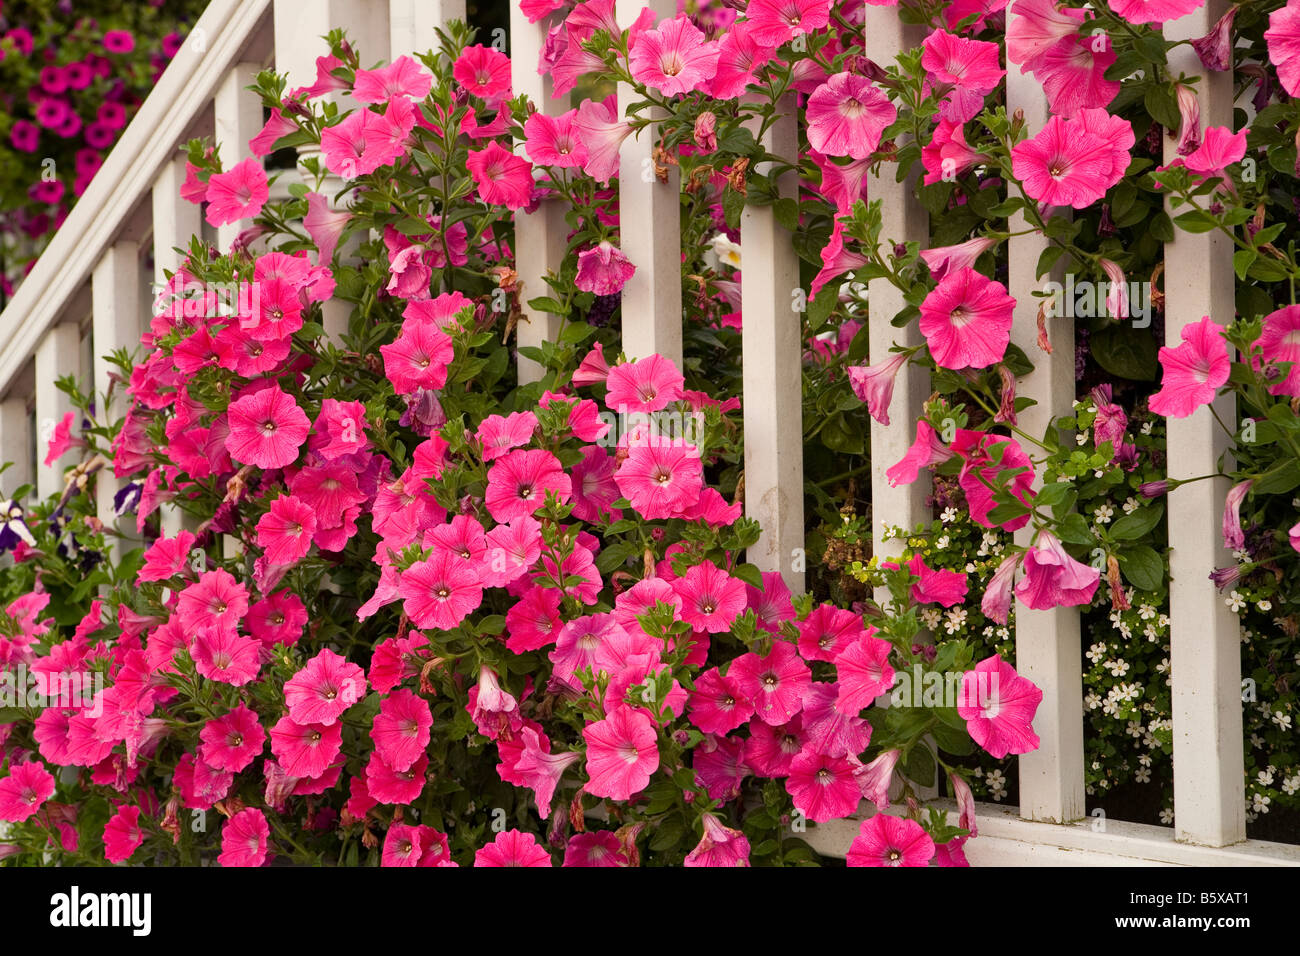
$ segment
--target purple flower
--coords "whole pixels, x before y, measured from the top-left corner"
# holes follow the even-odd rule
[[[113,30],[106,33],[103,40],[104,47],[109,53],[124,54],[132,52],[135,47],[135,41],[131,33],[125,30]]]

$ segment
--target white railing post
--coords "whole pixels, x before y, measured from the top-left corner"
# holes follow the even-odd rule
[[[175,272],[184,260],[174,249],[188,249],[192,237],[200,233],[202,222],[201,206],[181,198],[180,191],[185,179],[186,158],[179,155],[163,163],[152,189],[152,216],[155,295],[158,288],[167,282],[167,272]]]
[[[439,43],[436,30],[444,27],[451,20],[466,21],[466,0],[389,0],[391,60],[405,54],[418,60],[418,55],[438,48]]]
[[[529,308],[528,299],[552,295],[544,279],[547,272],[559,272],[565,255],[567,228],[563,203],[555,199],[544,199],[534,213],[517,212],[515,216],[515,242],[516,264],[520,287],[520,307],[522,315],[516,328],[516,345],[537,347],[544,341],[554,341],[560,332],[561,316]],[[547,20],[530,23],[516,2],[511,4],[510,45],[513,95],[526,94],[539,110],[549,115],[559,115],[567,110],[567,104],[551,95],[553,84],[537,72],[539,55],[546,37]],[[520,355],[516,361],[519,384],[536,381],[542,377],[542,366]],[[515,152],[523,152],[523,145],[519,142]]]
[[[748,550],[748,560],[764,571],[780,571],[788,587],[797,594],[804,590],[803,560],[804,537],[802,382],[802,321],[792,307],[799,284],[799,268],[790,233],[777,222],[773,205],[746,206],[741,217],[741,242],[744,267],[741,284],[742,314],[744,449],[745,515],[760,522],[762,533],[757,543]],[[795,158],[798,147],[798,116],[794,95],[787,94],[778,104],[780,115],[765,134],[765,148],[775,156]],[[778,182],[781,197],[796,197],[797,173],[788,170]]]
[[[1221,480],[1195,482],[1172,491],[1168,497],[1170,564],[1172,717],[1173,721],[1175,828],[1179,840],[1213,846],[1225,846],[1245,839],[1245,809],[1240,624],[1207,577],[1213,569],[1234,564],[1219,531],[1228,483]],[[1182,329],[1208,315],[1217,323],[1228,325],[1235,316],[1235,292],[1231,241],[1214,231],[1200,234],[1177,233],[1175,241],[1165,245],[1165,344],[1180,345]],[[1231,449],[1229,440],[1218,427],[1209,408],[1201,408],[1188,418],[1167,420],[1168,470],[1171,479],[1186,479],[1214,472],[1219,458]],[[1170,50],[1170,70],[1190,75],[1202,74],[1195,88],[1204,126],[1233,126],[1233,73],[1205,72],[1193,50],[1186,46]],[[1185,39],[1205,35],[1228,6],[1221,0],[1209,0],[1206,6],[1165,26],[1167,39]],[[1228,394],[1213,405],[1223,422],[1236,422],[1236,405]],[[1166,137],[1164,151],[1166,163],[1176,158],[1176,142]]]
[[[1078,609],[1067,607],[1044,611],[1031,610],[1018,600],[1015,606],[1016,670],[1039,686],[1044,695],[1032,724],[1041,741],[1039,749],[1019,758],[1020,811],[1022,818],[1039,821],[1068,822],[1084,817],[1085,805],[1080,622]],[[1045,435],[1053,419],[1072,412],[1076,389],[1073,315],[1058,306],[1047,330],[1052,353],[1046,355],[1038,344],[1037,310],[1041,301],[1032,294],[1041,286],[1035,273],[1041,252],[1050,242],[1044,235],[1030,233],[1009,239],[1009,292],[1017,301],[1010,342],[1022,349],[1034,365],[1034,371],[1018,383],[1018,393],[1038,403],[1018,414],[1020,428],[1030,435]],[[1007,85],[1008,112],[1023,110],[1028,131],[1035,133],[1046,123],[1049,113],[1040,84],[1013,64],[1008,64]],[[1024,215],[1017,213],[1008,226],[1013,234],[1028,227]],[[1017,543],[1028,545],[1032,540],[1032,525],[1016,532]],[[1035,475],[1035,487],[1041,485],[1041,475]]]
[[[897,557],[903,550],[905,539],[885,540],[886,525],[900,526],[908,532],[931,518],[926,502],[929,481],[921,480],[894,488],[886,477],[887,470],[904,457],[913,440],[916,421],[921,417],[929,389],[929,375],[922,369],[908,364],[898,372],[887,427],[872,419],[870,427],[873,553],[882,557]],[[881,238],[887,242],[918,242],[923,249],[929,245],[929,219],[926,210],[914,197],[917,170],[903,183],[896,182],[896,165],[884,162],[880,174],[868,177],[868,198],[881,200]],[[900,291],[886,279],[872,279],[867,284],[869,327],[869,357],[872,364],[886,361],[894,344],[910,347],[921,345],[924,341],[916,322],[898,330],[890,321],[906,304]],[[903,24],[894,8],[867,6],[865,12],[864,47],[867,56],[881,65],[889,64],[898,52],[919,46],[926,35],[923,27]],[[883,588],[876,600],[887,600],[889,591]]]
[[[121,387],[113,388],[110,376],[116,369],[105,356],[119,349],[131,350],[139,344],[141,327],[139,245],[132,241],[120,241],[108,247],[95,268],[92,279],[93,316],[92,321],[92,358],[95,406],[100,423],[110,428],[125,411]],[[119,524],[113,513],[113,497],[123,485],[110,468],[101,469],[96,476],[98,518],[108,528]],[[113,395],[111,404],[105,397],[112,389]],[[123,531],[129,523],[121,522]]]
[[[34,477],[31,449],[31,413],[26,397],[14,396],[0,401],[0,463],[11,462],[11,466],[0,475],[0,504],[9,501],[20,486],[31,483]]]
[[[80,433],[80,423],[69,395],[57,388],[56,379],[70,375],[81,377],[81,337],[78,323],[69,319],[50,327],[35,351],[35,402],[37,430],[37,488],[39,497],[43,499],[64,489],[64,471],[75,463],[70,455],[46,466],[44,462],[54,429],[67,412],[74,412],[73,433]]]
[[[621,146],[618,184],[620,220],[631,228],[620,228],[619,240],[622,251],[637,269],[622,291],[622,350],[631,360],[657,353],[682,366],[682,305],[679,167],[665,163],[667,182],[662,184],[654,174],[655,126],[625,139]],[[660,18],[676,16],[677,0],[618,0],[617,13],[620,26],[627,30],[647,5]],[[620,83],[617,88],[621,119],[634,94],[632,86]],[[645,115],[656,116],[662,112],[657,110]]]
[[[241,62],[233,65],[218,88],[214,98],[215,138],[220,145],[220,155],[223,169],[229,171],[242,161],[252,156],[248,142],[262,130],[264,124],[260,95],[246,87],[255,84],[262,64],[251,62]],[[217,227],[217,245],[220,252],[228,252],[234,239],[252,224],[251,220],[243,219]]]

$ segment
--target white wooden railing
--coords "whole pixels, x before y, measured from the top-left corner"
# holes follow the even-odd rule
[[[227,168],[250,155],[247,141],[262,128],[260,100],[246,88],[263,67],[289,73],[290,86],[309,85],[328,30],[344,27],[368,62],[436,47],[435,26],[464,15],[464,0],[213,0],[75,209],[0,318],[0,458],[15,464],[0,480],[5,490],[33,480],[41,497],[63,488],[62,468],[40,466],[49,429],[70,407],[53,382],[70,373],[102,394],[109,382],[106,353],[136,346],[147,318],[150,285],[179,264],[174,251],[197,233],[227,246],[241,225],[212,230],[201,221],[199,207],[179,198],[185,160],[176,148],[193,136],[216,136]],[[1229,563],[1211,517],[1222,513],[1224,483],[1199,482],[1173,492],[1169,499],[1176,829],[1085,819],[1079,616],[1073,608],[1040,613],[1017,607],[1017,666],[1045,691],[1035,724],[1043,747],[1020,759],[1020,809],[980,804],[980,837],[967,845],[972,863],[1300,864],[1300,847],[1245,840],[1239,627],[1206,577],[1210,569]],[[803,493],[799,322],[790,308],[799,270],[789,238],[768,207],[747,209],[742,222],[746,511],[764,527],[750,560],[802,591]],[[621,241],[638,272],[623,294],[623,347],[631,358],[659,352],[680,361],[682,348],[678,183],[645,182],[641,172],[654,144],[645,136],[627,139],[621,151],[620,209],[630,224]],[[1024,234],[1010,241],[1010,291],[1018,300],[1013,340],[1038,362],[1020,389],[1039,403],[1021,419],[1030,431],[1043,431],[1051,418],[1070,412],[1074,388],[1071,320],[1053,319],[1051,356],[1036,349],[1036,265],[1044,239]],[[1222,322],[1233,317],[1231,250],[1209,233],[1181,236],[1165,248],[1166,338],[1176,344],[1181,327],[1207,313]],[[883,474],[904,452],[930,384],[918,369],[903,370],[888,427],[872,423],[872,498],[877,551],[891,555],[899,545],[882,540],[885,525],[914,526],[928,517],[922,483],[894,490]],[[518,269],[526,298],[544,294],[543,274],[559,267],[565,249],[563,210],[555,203],[516,219]],[[509,37],[514,87],[550,113],[567,109],[536,69],[546,24],[530,24],[515,8]],[[1168,424],[1170,477],[1206,473],[1222,450],[1208,408]],[[869,189],[884,205],[884,240],[929,242],[927,215],[887,163]],[[916,329],[896,330],[887,321],[903,304],[897,291],[880,279],[869,284],[871,354],[878,359],[896,342],[916,344]],[[865,39],[868,56],[883,63],[924,36],[899,22],[895,8],[868,5]],[[1207,125],[1232,124],[1232,75],[1220,72],[1200,79],[1202,115]],[[1048,115],[1041,88],[1010,66],[1008,108],[1023,110],[1031,131]],[[856,819],[823,824],[806,835],[821,852],[842,855],[857,830]],[[535,345],[558,330],[558,318],[525,308],[519,343]],[[1221,13],[1222,0],[1169,25],[1181,37],[1203,36]],[[795,155],[798,117],[794,108],[768,132],[773,153]],[[1202,71],[1190,47],[1171,53],[1171,67],[1193,74]],[[627,27],[644,5],[640,0],[617,0],[617,19]],[[649,0],[659,15],[675,14],[675,0]],[[111,495],[100,493],[100,518],[111,521]],[[152,248],[153,275],[144,274],[142,255]],[[521,378],[535,376],[534,364],[521,359]]]

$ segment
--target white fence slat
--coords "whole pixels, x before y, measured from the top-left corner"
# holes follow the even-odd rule
[[[248,142],[261,131],[264,125],[262,103],[259,94],[246,88],[255,84],[262,65],[254,62],[239,62],[232,67],[218,88],[214,98],[215,137],[221,148],[220,152],[223,168],[228,171],[244,160],[252,156]],[[252,220],[244,219],[217,228],[218,251],[227,252],[235,238],[252,224]]]
[[[637,269],[622,291],[622,349],[631,360],[657,353],[682,366],[682,274],[680,224],[680,169],[674,165],[667,165],[667,182],[662,184],[654,174],[653,150],[656,144],[656,127],[651,127],[625,139],[621,146],[618,184],[621,225],[620,244],[623,252]],[[618,0],[617,12],[620,25],[627,30],[647,5],[660,18],[676,16],[677,0]],[[620,83],[617,88],[621,116],[634,95],[632,86]],[[653,108],[642,116],[661,116],[662,111]]]
[[[744,267],[741,280],[742,316],[745,514],[761,523],[762,534],[746,557],[763,571],[780,571],[788,587],[797,594],[804,590],[804,571],[794,569],[804,550],[802,379],[802,322],[793,308],[794,292],[799,286],[799,268],[790,233],[777,222],[772,206],[746,206],[741,217],[741,242]],[[777,107],[784,114],[771,125],[765,138],[768,151],[784,158],[798,155],[798,118],[793,95],[786,94]],[[790,171],[779,180],[780,195],[795,198],[796,174]]]
[[[275,47],[275,71],[288,74],[288,89],[312,85],[316,78],[316,58],[329,55],[329,48],[322,38],[333,29],[345,29],[350,43],[359,54],[362,68],[369,68],[389,58],[390,20],[388,0],[273,0]],[[324,99],[338,102],[348,108],[356,106],[355,102],[331,92]]]
[[[550,199],[542,201],[534,213],[515,213],[515,239],[516,269],[521,289],[519,296],[522,315],[515,332],[517,346],[540,346],[543,341],[556,341],[562,325],[560,316],[532,309],[527,303],[528,299],[552,295],[543,278],[548,271],[558,272],[564,259],[568,229],[564,219],[563,201]],[[510,24],[512,87],[513,95],[527,94],[538,109],[549,115],[560,115],[569,108],[565,98],[556,99],[551,93],[552,84],[537,72],[539,55],[546,37],[547,20],[530,24],[517,3],[512,3]],[[541,365],[520,355],[517,362],[519,384],[537,381],[542,375]],[[522,155],[524,150],[521,142],[516,145],[516,152]]]
[[[11,466],[0,475],[0,504],[6,503],[20,486],[31,483],[34,479],[31,449],[32,437],[31,413],[26,397],[14,396],[0,401],[0,462],[10,462]]]
[[[1180,840],[1212,846],[1225,846],[1245,839],[1245,808],[1240,637],[1239,621],[1207,578],[1213,569],[1235,563],[1221,542],[1220,523],[1229,483],[1221,479],[1197,482],[1172,491],[1168,497],[1175,827]],[[1236,313],[1231,241],[1214,231],[1201,234],[1176,233],[1175,241],[1165,245],[1166,345],[1181,344],[1181,329],[1208,314],[1216,323],[1229,324]],[[1213,472],[1230,443],[1206,407],[1187,418],[1167,420],[1168,465],[1170,478],[1189,478]],[[1203,126],[1233,126],[1233,77],[1229,71],[1204,74],[1196,86]],[[1206,6],[1165,26],[1166,38],[1183,39],[1205,35],[1228,6],[1220,0],[1211,0]],[[1205,72],[1192,48],[1184,46],[1170,50],[1170,70],[1191,75]],[[1236,422],[1235,404],[1229,395],[1214,404],[1224,423]],[[1176,158],[1176,141],[1165,138],[1165,162]]]
[[[180,197],[180,190],[185,178],[186,159],[181,154],[163,163],[152,189],[152,205],[154,281],[156,287],[161,287],[167,280],[166,273],[175,271],[184,259],[173,250],[188,249],[192,236],[199,234],[202,223],[201,206]]]
[[[887,426],[871,420],[870,431],[873,553],[883,558],[899,556],[905,543],[903,539],[885,540],[886,524],[911,529],[930,520],[931,514],[926,502],[930,482],[924,477],[909,485],[891,487],[885,472],[902,458],[914,440],[916,420],[920,417],[930,388],[928,372],[909,364],[898,372]],[[882,240],[920,243],[922,250],[929,245],[929,217],[923,206],[913,197],[919,169],[903,183],[896,182],[897,165],[883,162],[880,175],[868,176],[868,197],[882,200]],[[898,330],[889,321],[906,305],[901,291],[886,279],[872,279],[866,284],[869,310],[869,356],[871,364],[887,361],[892,345],[917,346],[924,341],[916,322]],[[894,8],[867,6],[864,39],[866,55],[877,63],[889,63],[899,51],[919,46],[926,35],[923,27],[903,24]],[[876,599],[888,598],[886,588]]]
[[[81,377],[81,337],[78,322],[65,320],[49,329],[37,348],[35,355],[35,400],[37,431],[37,489],[41,499],[64,490],[64,470],[75,464],[72,451],[47,467],[44,462],[53,430],[67,412],[74,411],[73,434],[80,433],[80,422],[70,398],[56,386],[56,379],[69,375]]]
[[[118,241],[105,251],[94,271],[92,279],[93,312],[92,331],[94,397],[98,420],[109,427],[126,412],[122,386],[113,389],[113,402],[105,404],[104,396],[110,390],[110,373],[120,371],[104,357],[118,349],[132,350],[139,345],[143,304],[140,300],[139,265],[139,244],[129,241]],[[122,481],[114,476],[111,467],[97,473],[97,515],[106,527],[118,526],[113,514],[113,497],[122,485]],[[121,527],[134,532],[133,521],[123,521]]]
[[[450,20],[466,20],[466,0],[390,0],[389,6],[391,59],[395,60],[402,55],[407,55],[418,61],[418,55],[438,47],[437,28],[444,27]],[[492,38],[479,36],[478,42],[487,44]]]
[[[1044,694],[1033,723],[1042,743],[1038,750],[1019,757],[1020,807],[1024,819],[1065,823],[1084,817],[1085,805],[1080,618],[1077,609],[1068,607],[1036,612],[1017,601],[1015,607],[1016,669],[1041,688]],[[1036,277],[1037,262],[1049,240],[1040,235],[1026,234],[1009,239],[1009,292],[1017,301],[1011,339],[1034,362],[1034,371],[1017,384],[1018,394],[1038,402],[1018,415],[1021,429],[1032,436],[1044,435],[1053,419],[1071,413],[1076,389],[1073,317],[1063,314],[1049,318],[1047,328],[1052,354],[1045,354],[1038,345],[1037,313],[1041,301],[1032,294],[1043,287]],[[1007,81],[1008,112],[1022,109],[1030,136],[1041,130],[1049,114],[1040,83],[1009,63]],[[1008,226],[1013,234],[1027,227],[1024,215],[1017,213]],[[1016,533],[1017,543],[1032,544],[1032,524]],[[1041,485],[1041,475],[1035,475],[1035,487]]]

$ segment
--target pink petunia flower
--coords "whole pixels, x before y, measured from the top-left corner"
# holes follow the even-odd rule
[[[673,588],[682,601],[681,617],[697,630],[712,633],[726,632],[746,607],[746,594],[743,582],[720,569],[712,561],[706,560],[689,569],[684,575],[673,582]]]
[[[460,558],[446,551],[435,551],[430,557],[416,563],[402,573],[398,586],[398,593],[404,600],[404,610],[418,628],[453,629],[482,602],[483,589],[477,573]]]
[[[262,468],[281,468],[294,462],[310,428],[309,418],[292,398],[274,384],[244,396],[231,403],[228,409],[229,434],[224,444],[234,460]]]
[[[629,863],[618,838],[612,831],[595,831],[593,832],[577,833],[569,837],[566,847],[563,867],[627,867]]]
[[[587,99],[580,106],[574,120],[574,125],[580,137],[587,154],[582,166],[584,172],[600,183],[607,183],[619,169],[621,144],[631,132],[631,125],[626,121],[618,119],[616,111],[607,104]]]
[[[678,516],[698,500],[703,484],[703,466],[698,449],[681,439],[668,440],[660,439],[635,444],[630,448],[626,459],[619,467],[614,477],[619,490],[643,518],[651,520]]]
[[[936,854],[934,841],[917,821],[881,813],[877,813],[862,822],[857,835],[846,854],[847,865],[851,867],[880,866],[903,866],[914,867],[927,866]]]
[[[1262,332],[1254,344],[1261,348],[1263,361],[1270,364],[1293,363],[1284,378],[1269,387],[1270,395],[1300,396],[1300,306],[1290,305],[1274,311],[1264,318]]]
[[[481,150],[468,152],[467,166],[475,182],[479,197],[488,205],[502,205],[512,210],[521,209],[529,204],[533,190],[532,167],[528,161],[511,153],[494,140]]]
[[[511,87],[510,58],[504,54],[492,48],[477,44],[463,49],[453,65],[453,77],[469,94],[487,100],[496,100],[509,95]]]
[[[538,426],[536,414],[529,412],[512,412],[508,416],[490,415],[481,422],[476,434],[483,447],[482,457],[485,462],[493,460],[513,449],[529,443]]]
[[[260,669],[261,641],[239,635],[235,631],[218,626],[204,626],[189,644],[189,651],[199,674],[211,680],[239,687],[252,682]]]
[[[1206,315],[1201,321],[1184,326],[1181,331],[1182,344],[1176,347],[1162,346],[1159,351],[1159,359],[1163,369],[1161,389],[1150,397],[1148,405],[1152,412],[1168,417],[1183,418],[1190,416],[1196,409],[1213,401],[1218,389],[1228,381],[1230,362],[1222,328]]]
[[[997,504],[993,489],[1009,491],[1016,500],[1027,507],[1036,495],[1032,488],[1034,473],[1032,462],[1015,439],[974,430],[957,429],[951,450],[963,458],[963,465],[957,480],[966,497],[972,521],[986,528],[1000,527],[1003,531],[1017,531],[1029,522],[1028,512],[994,526],[989,516]],[[1019,470],[1009,481],[1000,477],[1001,472]]]
[[[139,821],[141,810],[139,806],[121,806],[108,821],[104,828],[103,839],[106,859],[113,864],[125,862],[143,843],[145,835]]]
[[[1048,610],[1058,607],[1085,605],[1090,603],[1100,581],[1100,570],[1078,561],[1070,556],[1058,538],[1046,528],[1039,531],[1033,546],[1025,552],[1023,563],[1024,575],[1015,588],[1015,595],[1028,607],[1035,610]]]
[[[894,770],[901,756],[901,750],[895,748],[883,752],[869,763],[855,770],[855,777],[864,798],[875,804],[877,810],[887,809],[890,804],[889,793],[893,780]]]
[[[531,515],[545,504],[547,493],[552,491],[562,503],[567,503],[572,497],[572,481],[553,454],[543,449],[526,450],[519,449],[510,452],[493,463],[487,474],[488,481],[483,501],[495,522],[505,523]]]
[[[266,173],[258,160],[249,157],[226,172],[213,174],[208,181],[206,196],[209,204],[206,214],[207,222],[213,226],[220,226],[257,216],[269,198],[269,188]]]
[[[770,725],[785,724],[802,709],[804,692],[811,680],[811,671],[799,656],[794,644],[777,639],[766,656],[761,657],[753,651],[734,659],[727,675],[737,688],[754,703],[756,716]]]
[[[441,389],[446,382],[448,366],[454,357],[454,345],[451,337],[434,323],[409,318],[404,322],[398,337],[390,344],[379,346],[384,360],[385,374],[398,395],[409,395],[421,389],[434,390]]]
[[[292,495],[283,495],[272,502],[270,511],[260,518],[257,525],[257,544],[265,550],[269,561],[273,564],[284,565],[294,564],[305,555],[310,548],[317,525],[316,511]]]
[[[741,831],[727,827],[712,813],[703,813],[701,820],[704,831],[701,841],[685,858],[682,864],[686,867],[749,867],[750,843]]]
[[[328,648],[323,648],[284,684],[284,697],[289,716],[298,724],[317,724],[328,726],[335,724],[346,710],[365,696],[366,682],[363,670]]]
[[[352,92],[354,98],[359,102],[366,104],[386,103],[395,97],[408,97],[415,100],[423,100],[432,89],[433,77],[427,70],[409,56],[402,55],[387,66],[374,70],[357,70]]]
[[[887,692],[893,685],[895,673],[888,660],[893,645],[864,631],[858,638],[842,650],[834,659],[838,688],[837,708],[844,713],[856,713],[869,706],[880,695]]]
[[[338,756],[342,745],[342,723],[337,721],[328,727],[322,724],[299,724],[286,714],[270,730],[272,753],[289,776],[300,778],[316,778],[324,774]]]
[[[973,40],[958,36],[941,29],[931,32],[923,42],[922,68],[926,71],[928,84],[951,87],[940,102],[940,116],[958,123],[964,123],[977,115],[983,109],[985,96],[996,89],[1005,73],[999,63],[999,49],[996,43]]]
[[[607,241],[603,241],[594,247],[583,250],[578,256],[578,269],[574,284],[578,289],[598,295],[610,295],[620,292],[635,272],[635,267],[619,249]]]
[[[257,757],[261,755],[266,741],[266,734],[255,713],[242,703],[224,715],[209,720],[200,732],[200,743],[198,753],[203,762],[216,769],[237,773],[245,769]]]
[[[753,703],[739,691],[735,684],[714,667],[700,674],[695,680],[695,687],[690,697],[688,712],[690,722],[705,733],[726,734],[748,721],[753,715]]]
[[[1204,5],[1205,0],[1113,0],[1111,8],[1115,14],[1134,24],[1160,24],[1170,20],[1178,19],[1198,9]]]
[[[856,396],[867,405],[870,416],[884,426],[890,423],[888,412],[891,402],[897,374],[910,358],[908,351],[891,354],[889,358],[870,366],[850,366],[846,369],[851,388]]]
[[[550,855],[544,847],[538,845],[536,838],[532,833],[511,829],[499,833],[493,841],[476,852],[474,867],[549,867],[553,865]]]
[[[8,776],[0,780],[0,820],[15,823],[23,822],[32,817],[55,792],[55,779],[40,762],[29,761],[24,763],[11,763]]]
[[[716,42],[706,40],[704,34],[686,15],[663,21],[656,29],[643,30],[635,38],[629,54],[629,69],[637,81],[669,97],[681,95],[706,86],[715,73],[720,50]]]
[[[588,724],[582,731],[587,744],[587,771],[590,778],[584,789],[592,795],[617,800],[628,800],[645,788],[660,762],[656,734],[652,720],[645,711],[621,705],[609,711],[605,719]]]
[[[1292,0],[1288,0],[1285,6],[1274,10],[1269,16],[1269,29],[1264,33],[1269,61],[1274,66],[1283,89],[1292,97],[1300,95],[1300,5]]]
[[[529,160],[534,164],[559,168],[580,168],[587,161],[588,152],[576,122],[577,110],[573,109],[559,116],[550,116],[541,112],[532,113],[524,124],[526,148]]]
[[[1059,115],[1053,115],[1037,135],[1016,145],[1012,150],[1013,174],[1022,181],[1027,194],[1045,204],[1083,209],[1098,201],[1123,173],[1122,169],[1116,176],[1108,144],[1101,137],[1089,132],[1081,123],[1067,121]]]
[[[1009,754],[1023,754],[1037,749],[1040,742],[1032,727],[1032,721],[1043,695],[1039,688],[995,654],[977,664],[974,670],[965,673],[957,703],[958,714],[967,724],[967,729],[975,743],[999,760]]]
[[[937,365],[948,369],[983,368],[1002,360],[1009,343],[1015,300],[1001,283],[989,279],[969,267],[948,274],[926,297],[921,306],[920,330],[925,337]]]
[[[790,773],[785,782],[786,789],[793,799],[794,807],[809,820],[818,823],[849,816],[856,810],[863,796],[854,776],[854,764],[845,756],[835,757],[806,748],[792,760]]]
[[[232,815],[222,829],[222,850],[217,859],[222,867],[260,867],[265,863],[269,834],[269,825],[262,811],[252,807],[247,807]]]
[[[828,156],[847,156],[853,159],[867,159],[874,153],[880,142],[883,132],[897,117],[897,110],[884,93],[863,76],[842,71],[832,76],[812,93],[807,102],[807,134],[812,148]]]
[[[606,381],[608,389],[605,400],[606,406],[613,411],[629,413],[654,413],[683,398],[684,376],[672,361],[656,353],[648,357],[616,366],[609,371]]]

